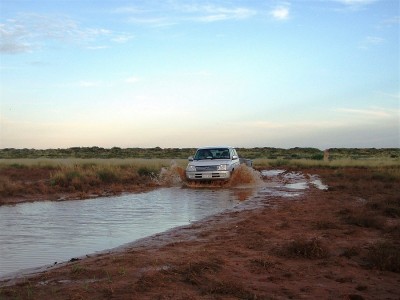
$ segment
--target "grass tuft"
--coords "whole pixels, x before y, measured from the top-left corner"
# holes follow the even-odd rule
[[[367,255],[367,260],[369,264],[373,267],[383,271],[389,271],[393,272],[400,273],[400,245],[389,242],[379,242],[370,248]]]
[[[299,258],[314,259],[318,259],[325,258],[329,256],[329,251],[322,243],[318,238],[312,238],[311,240],[307,240],[302,238],[298,238],[288,243],[282,247],[278,250],[277,254],[283,257],[290,258]]]
[[[0,196],[14,196],[20,191],[24,188],[23,187],[20,183],[13,181],[8,178],[4,176],[0,176]]]
[[[347,209],[341,211],[342,219],[345,223],[349,225],[353,225],[366,228],[383,229],[384,227],[384,223],[383,219],[372,212],[363,210],[359,211],[354,211]]]
[[[396,196],[398,197],[386,197],[385,199],[381,200],[372,201],[367,203],[367,207],[371,209],[376,211],[380,211],[384,216],[395,218],[399,218],[400,216],[400,197]]]
[[[313,228],[319,230],[325,230],[338,229],[339,227],[338,225],[333,222],[325,220],[318,220],[320,221],[316,221],[313,225]]]

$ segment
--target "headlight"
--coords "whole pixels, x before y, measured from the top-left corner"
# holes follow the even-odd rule
[[[229,165],[223,164],[222,164],[218,166],[217,170],[220,171],[226,171],[227,170],[227,166]]]
[[[188,171],[196,171],[196,167],[192,165],[188,165],[186,169]]]

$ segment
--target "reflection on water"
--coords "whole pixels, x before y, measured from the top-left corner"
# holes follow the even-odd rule
[[[0,276],[19,270],[68,260],[75,257],[118,246],[177,226],[181,226],[233,207],[241,201],[251,196],[252,191],[236,189],[184,189],[176,187],[158,189],[149,193],[124,195],[119,197],[103,198],[79,201],[25,203],[13,206],[0,206]]]

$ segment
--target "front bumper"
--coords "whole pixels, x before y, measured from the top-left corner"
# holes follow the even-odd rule
[[[202,172],[196,171],[186,171],[186,178],[190,180],[216,180],[220,179],[225,180],[229,179],[231,175],[231,171],[200,171]]]

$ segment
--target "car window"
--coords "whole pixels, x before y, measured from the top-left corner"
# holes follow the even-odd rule
[[[230,153],[228,148],[208,148],[206,149],[198,149],[198,150],[195,155],[194,159],[196,160],[213,159],[229,159],[230,157]]]

